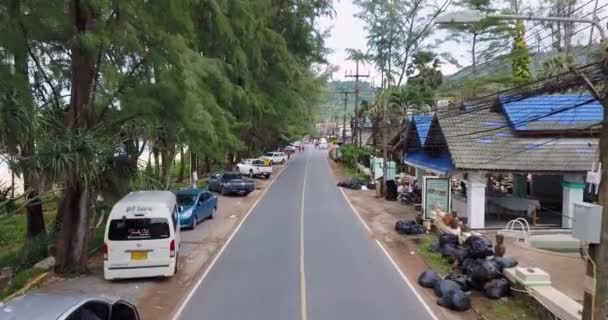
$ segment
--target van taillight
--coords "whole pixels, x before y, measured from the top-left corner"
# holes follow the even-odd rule
[[[171,240],[170,245],[170,257],[175,257],[175,240]]]
[[[102,249],[104,260],[108,260],[108,247],[106,243],[104,241],[102,248]]]

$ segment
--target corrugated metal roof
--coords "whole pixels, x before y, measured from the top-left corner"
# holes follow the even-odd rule
[[[543,95],[531,97],[520,100],[511,101],[504,97],[499,97],[499,101],[511,127],[517,131],[554,131],[580,129],[586,129],[603,121],[603,109],[601,104],[589,93],[582,94],[554,95]]]
[[[445,138],[454,165],[457,169],[470,170],[498,170],[528,172],[583,172],[591,169],[591,165],[597,157],[598,138],[567,138],[557,135],[553,137],[527,137],[515,136],[511,130],[504,114],[484,109],[479,111],[456,114],[452,112],[437,113],[438,122],[434,123],[430,130],[430,134],[435,135],[441,130]]]
[[[424,144],[428,135],[429,129],[430,128],[433,117],[433,115],[414,115],[413,118],[413,123],[415,124],[420,142],[421,145],[425,145]]]
[[[443,173],[448,172],[453,170],[454,168],[449,152],[444,152],[437,155],[433,155],[428,153],[423,150],[415,150],[417,151],[408,152],[404,158],[404,162],[411,164],[420,166]]]

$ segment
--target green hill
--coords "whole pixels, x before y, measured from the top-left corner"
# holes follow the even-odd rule
[[[328,82],[321,98],[320,108],[318,118],[321,120],[336,118],[340,121],[343,119],[344,111],[344,94],[336,93],[340,91],[347,91],[354,92],[355,84],[355,80],[344,81],[336,80]],[[370,102],[373,98],[373,88],[369,82],[360,81],[359,87],[360,93],[359,92],[360,101],[365,100]],[[354,114],[354,102],[355,98],[354,94],[348,94],[347,111],[347,117]]]

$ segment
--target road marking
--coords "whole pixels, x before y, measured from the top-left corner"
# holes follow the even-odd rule
[[[215,264],[219,258],[223,253],[236,234],[260,201],[264,198],[265,194],[270,190],[275,181],[277,181],[281,175],[285,172],[289,165],[289,163],[284,166],[282,171],[269,183],[260,196],[254,203],[234,230],[229,236],[224,244],[217,253],[209,265],[203,273],[195,285],[190,291],[177,310],[170,319],[172,320],[176,320],[180,317],[186,306],[196,291],[200,286]]]
[[[399,274],[402,279],[408,286],[420,302],[424,307],[427,312],[433,320],[438,320],[438,319],[428,304],[424,300],[420,294],[401,270],[396,262],[382,243],[378,240],[374,240],[374,241],[385,255]],[[343,196],[360,222],[364,227],[370,234],[373,233],[371,229],[363,219],[359,212],[354,206],[342,188],[339,188]]]
[[[309,163],[309,157],[307,157],[303,181],[302,198],[301,203],[300,226],[300,286],[301,290],[300,294],[301,300],[301,320],[307,320],[307,310],[306,287],[306,278],[304,262],[304,213],[305,195],[307,176],[308,169]]]

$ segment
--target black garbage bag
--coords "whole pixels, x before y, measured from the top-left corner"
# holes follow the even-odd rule
[[[453,234],[448,233],[444,233],[439,236],[439,243],[440,247],[442,247],[448,244],[449,244],[455,247],[458,247],[458,236]]]
[[[468,254],[467,251],[461,248],[455,246],[451,244],[447,244],[439,248],[439,252],[441,253],[443,258],[447,260],[450,264],[451,263],[457,262],[459,266],[460,265]]]
[[[512,268],[518,265],[518,261],[512,258],[508,257],[496,257],[491,260],[494,262],[498,265],[501,271],[505,268]]]
[[[435,271],[431,269],[427,269],[419,276],[418,281],[418,282],[422,287],[427,288],[434,288],[436,282],[443,280],[441,278]]]
[[[432,252],[440,253],[440,247],[439,242],[435,242],[430,245],[429,250]]]
[[[457,291],[461,291],[460,285],[457,283],[451,280],[440,280],[435,283],[434,289],[435,293],[438,297],[448,296],[451,292]]]
[[[491,241],[484,237],[478,236],[470,236],[465,240],[464,245],[468,252],[468,258],[484,258],[495,255],[492,249],[493,246]]]
[[[469,257],[465,258],[462,264],[462,270],[463,274],[471,276],[475,271],[478,268],[483,264],[483,260],[482,259],[478,259],[468,258]]]
[[[493,279],[501,278],[502,274],[499,266],[495,262],[479,259],[477,263],[471,266],[471,272],[469,275],[469,279],[468,283],[470,287],[479,290],[484,290],[485,286],[487,282]]]
[[[511,291],[510,289],[510,285],[507,279],[503,278],[498,278],[496,279],[492,279],[491,281],[487,282],[485,286],[484,291],[485,296],[491,299],[498,299],[510,295]]]
[[[398,196],[398,188],[396,182],[393,180],[389,180],[386,182],[386,186],[385,199],[389,201],[396,201]]]
[[[468,277],[462,274],[458,274],[452,273],[445,277],[445,280],[450,280],[456,282],[460,287],[460,289],[466,292],[470,290],[470,288],[468,284]]]
[[[418,224],[413,220],[405,220],[401,219],[396,222],[395,226],[395,230],[400,234],[412,235],[425,233],[424,232],[424,228]]]
[[[465,311],[471,308],[471,302],[470,298],[466,293],[461,290],[459,290],[451,293],[450,295],[442,297],[437,301],[438,305],[456,311]]]

